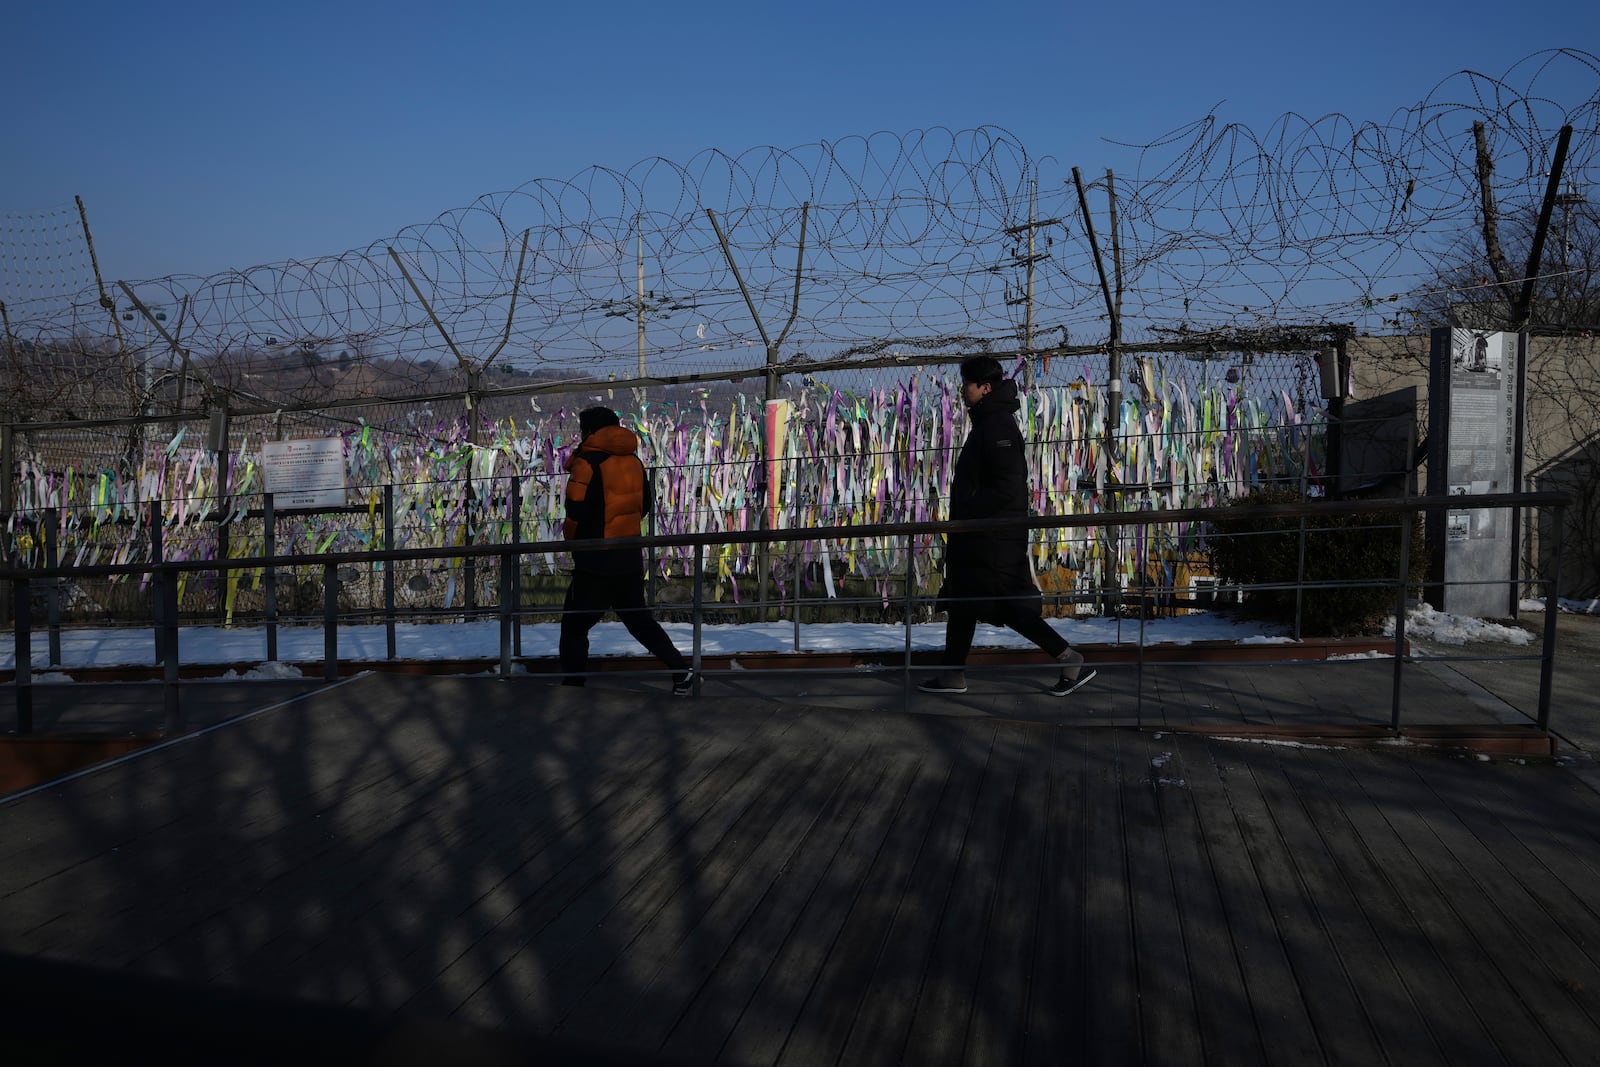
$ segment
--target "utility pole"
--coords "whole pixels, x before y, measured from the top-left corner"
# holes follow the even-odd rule
[[[646,375],[646,339],[645,316],[646,310],[645,289],[644,258],[642,236],[642,212],[636,214],[637,258],[637,340],[638,378],[643,379]]]
[[[1072,173],[1087,236],[1096,267],[1109,320],[1109,341],[1108,345],[1109,373],[1107,408],[1105,416],[1103,457],[1105,482],[1109,487],[1104,496],[1106,510],[1120,510],[1119,491],[1114,484],[1119,425],[1122,407],[1123,385],[1121,378],[1121,331],[1119,302],[1113,295],[1095,233],[1079,168],[1073,166]],[[1107,536],[1106,572],[1101,578],[1106,607],[1113,608],[1121,596],[1117,572],[1120,566],[1118,542],[1111,536]]]
[[[1009,227],[1001,232],[1014,238],[1026,232],[1027,252],[1025,256],[1012,255],[1013,264],[1025,266],[1025,289],[1023,297],[1006,299],[1007,305],[1024,304],[1024,321],[1022,333],[1023,385],[1026,389],[1033,384],[1034,301],[1035,292],[1034,266],[1037,261],[1049,258],[1049,253],[1038,254],[1036,250],[1036,231],[1042,227],[1060,224],[1062,220],[1056,218],[1041,220],[1035,218],[1036,207],[1037,181],[1030,183],[1029,215],[1027,224],[1021,226]]]

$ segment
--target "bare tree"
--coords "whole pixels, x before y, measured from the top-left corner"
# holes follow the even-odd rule
[[[1535,334],[1582,335],[1600,333],[1600,210],[1575,189],[1558,198],[1538,270],[1527,328]],[[1414,321],[1424,325],[1446,325],[1501,330],[1519,328],[1514,319],[1515,294],[1520,292],[1524,279],[1520,276],[1500,278],[1477,230],[1456,235],[1440,254],[1438,273],[1408,305]],[[1498,232],[1505,259],[1512,264],[1526,264],[1537,224],[1537,208],[1529,208],[1499,219]]]

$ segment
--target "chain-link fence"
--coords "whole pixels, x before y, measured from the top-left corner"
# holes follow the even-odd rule
[[[421,401],[348,403],[311,410],[89,425],[16,425],[10,433],[18,475],[8,532],[15,557],[29,565],[196,559],[560,540],[566,460],[578,439],[577,413],[592,404],[613,407],[638,434],[658,502],[644,533],[696,533],[943,520],[951,470],[966,429],[953,365],[892,365],[776,376],[770,402],[765,375],[628,388],[588,382],[581,389],[441,393]],[[1032,510],[1040,515],[1206,505],[1264,484],[1319,485],[1324,461],[1323,412],[1310,353],[1245,353],[1203,358],[1141,356],[1127,362],[1128,391],[1111,429],[1106,357],[1008,367],[1023,382],[1018,419],[1028,445]],[[912,546],[868,540],[730,547],[710,559],[712,601],[734,611],[792,613],[801,602],[826,600],[828,612],[869,618],[906,595],[937,588],[942,543],[935,537]],[[1107,589],[1157,588],[1156,600],[1171,609],[1205,573],[1200,529],[1156,529],[1128,539],[1091,528],[1073,540],[1034,538],[1035,571],[1056,612],[1084,610]],[[501,578],[496,565],[457,560],[341,573],[341,612],[467,618],[500,602]],[[193,576],[180,588],[180,613],[231,625],[272,614],[289,619],[322,611],[321,574],[260,573],[234,570],[227,579]],[[308,437],[340,440],[346,503],[314,510],[281,509],[264,455],[266,441]],[[520,605],[533,613],[558,606],[569,560],[551,550],[525,556],[515,584]],[[106,621],[131,616],[144,593],[125,581],[72,589],[59,604],[70,617]],[[668,550],[650,559],[653,597],[665,608],[682,598],[688,553]]]

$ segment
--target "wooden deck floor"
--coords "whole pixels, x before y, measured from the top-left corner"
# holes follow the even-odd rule
[[[561,689],[540,681],[365,675],[0,805],[0,945],[23,976],[29,961],[352,1008],[393,1020],[435,1019],[686,1061],[755,1064],[889,1063],[1594,1063],[1600,1032],[1600,797],[1556,763],[1246,742],[1150,729],[1083,729],[1084,716],[1057,704],[1057,722],[834,709],[737,690],[677,702],[622,688]],[[7,988],[5,1026],[27,1026],[24,978]],[[257,1040],[268,1039],[279,1002],[262,1000]]]

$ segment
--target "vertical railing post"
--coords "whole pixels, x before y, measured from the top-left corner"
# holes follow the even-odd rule
[[[912,634],[914,603],[913,595],[915,539],[914,534],[906,534],[905,549],[907,558],[905,572],[905,587],[903,601],[905,623],[904,628],[903,669],[903,694],[906,705],[909,709],[912,693],[912,656],[913,638]]]
[[[801,561],[803,553],[799,547],[799,543],[791,541],[789,556],[790,561],[791,587],[793,601],[791,612],[792,646],[795,653],[801,652]]]
[[[63,578],[53,576],[46,584],[49,664],[55,667],[61,665],[61,594]],[[53,569],[59,566],[59,535],[60,513],[57,508],[48,508],[43,512],[44,527],[45,567]]]
[[[692,606],[692,666],[698,676],[702,666],[702,643],[704,556],[704,545],[697,542],[694,547]]]
[[[512,601],[512,653],[520,658],[522,652],[520,613],[522,594],[522,583],[520,565],[520,550],[512,555],[511,591]],[[521,477],[519,473],[511,475],[510,482],[509,499],[511,538],[514,545],[519,545],[522,541],[521,516],[522,506],[520,485]],[[652,545],[652,561],[654,549]]]
[[[1553,671],[1559,603],[1559,593],[1566,524],[1565,506],[1556,505],[1553,529],[1553,572],[1548,576],[1545,599],[1545,616],[1541,654],[1537,725],[1542,732],[1549,726]]]
[[[162,637],[163,699],[166,730],[170,733],[180,733],[184,727],[179,690],[178,573],[174,567],[163,566],[157,576],[157,595],[163,603],[162,618]]]
[[[397,655],[396,641],[395,559],[385,560],[384,575],[384,590],[386,645],[386,659],[392,661]],[[386,552],[394,551],[395,545],[394,499],[393,483],[383,486],[383,547]]]
[[[165,599],[160,588],[160,569],[153,569],[149,573],[153,623],[153,638],[156,663],[166,662],[165,637]],[[159,498],[148,501],[146,516],[150,545],[151,563],[157,565],[163,562],[164,556],[163,525],[161,518],[161,502]]]
[[[647,562],[647,606],[653,609],[656,605],[657,589],[657,563],[656,546],[652,543],[646,550]],[[646,530],[649,537],[655,537],[657,533],[656,514],[656,507],[652,507],[648,516]],[[645,470],[652,492],[656,484],[656,468],[652,467]]]
[[[34,728],[33,719],[31,668],[31,600],[30,581],[24,573],[18,573],[12,582],[13,588],[14,677],[17,729],[20,734],[31,734]],[[21,560],[13,560],[14,565]]]
[[[1407,593],[1410,564],[1409,560],[1414,512],[1400,512],[1400,533],[1399,570],[1396,595],[1395,624],[1395,646],[1392,687],[1391,730],[1398,732],[1400,727],[1402,681],[1405,641]]]
[[[467,555],[463,561],[463,574],[464,596],[463,600],[464,616],[468,621],[472,620],[478,608],[477,587],[477,562],[475,556]],[[465,544],[471,546],[476,543],[477,531],[476,515],[478,504],[477,495],[469,480],[468,491],[466,495]]]
[[[264,577],[264,600],[266,639],[266,656],[268,662],[276,662],[278,658],[277,633],[277,570],[274,561],[276,554],[276,531],[274,495],[266,491],[263,495],[263,550],[267,561]]]
[[[323,591],[324,595],[323,616],[324,642],[324,680],[331,682],[338,679],[338,647],[337,620],[338,578],[336,564],[326,562],[323,566]]]
[[[228,598],[229,578],[232,568],[230,562],[231,549],[230,518],[228,513],[224,512],[218,522],[216,529],[217,549],[216,549],[218,592],[218,601],[217,608],[219,625],[225,626],[229,624]],[[229,506],[230,502],[224,498],[221,503],[224,507]]]
[[[1293,638],[1297,643],[1302,639],[1305,568],[1307,545],[1307,518],[1303,515],[1299,519],[1298,534],[1298,555],[1293,632]],[[1303,495],[1300,503],[1304,506],[1305,500]]]
[[[1139,569],[1140,587],[1139,599],[1141,604],[1136,649],[1136,695],[1135,712],[1136,718],[1142,726],[1143,702],[1143,688],[1146,666],[1145,656],[1146,646],[1146,618],[1150,612],[1149,575],[1149,541],[1148,522],[1139,526],[1140,540],[1145,547],[1143,551],[1136,554]]]
[[[792,618],[794,650],[798,653],[801,647],[800,629],[801,625],[802,583],[804,569],[805,541],[790,541],[791,565],[791,578],[794,600]],[[790,529],[801,529],[800,517],[801,489],[797,483],[793,498],[793,507],[789,522]],[[798,467],[796,480],[798,484]]]
[[[517,559],[514,544],[502,548],[500,562],[499,603],[499,647],[500,679],[509,678],[511,670],[512,646],[512,635],[514,616],[514,589],[513,572]]]
[[[230,571],[231,537],[228,513],[224,512],[217,521],[216,534],[216,559],[218,564],[217,577],[219,587],[217,608],[219,625],[227,625],[229,621],[228,610],[228,582]],[[227,507],[230,503],[224,498],[221,502],[222,506]]]

